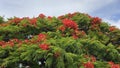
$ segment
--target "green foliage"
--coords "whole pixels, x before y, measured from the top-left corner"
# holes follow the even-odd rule
[[[4,23],[4,19],[1,15],[0,17],[0,24],[3,23]]]
[[[94,63],[95,67],[96,68],[110,68],[110,65],[108,63],[104,62],[97,61]]]
[[[81,29],[85,31],[86,33],[89,28],[90,24],[90,22],[91,20],[87,14],[83,14],[80,13],[76,14],[76,15],[72,17],[72,20],[76,21],[78,23],[79,29]]]

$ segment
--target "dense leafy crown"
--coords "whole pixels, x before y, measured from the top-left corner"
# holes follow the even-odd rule
[[[3,66],[9,68],[17,68],[21,66],[29,66],[32,68],[83,68],[120,68],[120,29],[119,29],[104,22],[99,18],[97,17],[92,17],[87,14],[76,12],[71,14],[71,13],[57,17],[46,16],[43,14],[41,14],[37,17],[30,18],[28,17],[19,18],[19,17],[10,18],[6,21],[4,21],[4,18],[0,17],[0,64],[1,68]]]

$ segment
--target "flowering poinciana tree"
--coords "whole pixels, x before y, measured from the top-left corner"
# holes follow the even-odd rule
[[[120,29],[116,28],[115,26],[111,26],[104,22],[99,18],[97,17],[93,17],[83,13],[76,12],[74,13],[68,13],[68,14],[57,17],[46,16],[43,14],[41,14],[37,17],[32,18],[26,17],[20,18],[16,17],[12,18],[7,21],[4,21],[4,18],[1,17],[0,24],[0,67],[13,68],[23,68],[27,67],[36,68],[120,68]]]

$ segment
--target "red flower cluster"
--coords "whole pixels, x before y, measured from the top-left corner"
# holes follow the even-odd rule
[[[43,50],[48,50],[49,49],[49,45],[47,44],[40,44],[39,47]]]
[[[45,18],[46,16],[43,14],[39,14],[40,19],[41,18]]]
[[[66,19],[62,20],[63,23],[65,27],[66,27],[74,29],[78,29],[78,25],[76,24],[77,23],[73,21],[68,19]]]
[[[75,39],[78,39],[78,36],[75,34],[74,34],[71,36]]]
[[[37,19],[35,18],[31,19],[30,20],[30,24],[36,26],[37,25],[36,22],[37,24]]]
[[[3,48],[7,46],[11,46],[12,48],[16,43],[20,44],[18,43],[23,42],[17,39],[11,39],[7,42],[3,41],[0,41],[0,46],[4,47]]]
[[[38,41],[41,41],[46,39],[46,35],[45,34],[41,34],[41,32],[38,36]]]
[[[1,41],[0,44],[0,46],[4,47],[3,48],[7,46],[8,45],[12,47],[14,46],[14,42],[13,41],[9,41],[7,42]]]
[[[58,28],[60,29],[58,30],[62,30],[60,31],[64,32],[66,28],[64,27],[66,26],[62,26]]]
[[[91,30],[99,30],[99,26],[95,24],[91,25]]]
[[[27,39],[26,39],[22,42],[27,43],[30,41]]]
[[[69,19],[78,14],[79,14],[79,12],[75,12],[73,13],[69,13],[65,15],[58,16],[58,19],[62,20],[66,18],[66,15],[68,19]]]
[[[91,62],[95,62],[96,61],[96,57],[92,56],[91,57]]]
[[[88,59],[89,57],[90,59],[91,62],[95,62],[96,61],[96,57],[92,56],[84,55],[84,57]]]
[[[84,67],[87,68],[94,68],[94,64],[90,62],[88,62],[84,64]]]
[[[62,15],[57,18],[61,20],[65,18],[64,15]]]
[[[53,18],[50,16],[48,16],[48,19],[51,20]]]
[[[114,64],[114,62],[108,62],[111,67],[112,68],[120,68],[120,65],[118,64]]]
[[[23,17],[22,20],[26,19],[24,20],[30,20],[30,18],[28,17]]]
[[[83,37],[87,34],[83,31],[75,30],[73,34],[72,35],[74,39],[76,39],[80,37]]]
[[[116,30],[115,26],[111,26],[110,28],[109,26],[109,31],[113,31]]]
[[[23,19],[19,18],[15,18],[10,22],[12,22],[16,24],[21,23],[19,22]]]
[[[10,40],[17,43],[21,41],[17,39],[14,39]]]
[[[99,17],[95,17],[93,18],[91,23],[93,24],[91,25],[100,24],[101,23],[101,19]]]
[[[14,42],[10,41],[6,43],[12,47],[14,46]]]
[[[5,42],[4,41],[0,41],[0,46],[5,45]]]

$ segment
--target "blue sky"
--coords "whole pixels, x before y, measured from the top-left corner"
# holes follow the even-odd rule
[[[120,0],[58,0],[60,1],[56,0],[0,0],[0,16],[5,16],[5,18],[7,18],[15,16],[20,17],[24,17],[28,16],[30,17],[37,16],[41,13],[42,13],[48,16],[56,16],[63,15],[63,14],[76,12],[87,13],[92,16],[96,16],[101,18],[105,21],[120,28],[120,8],[119,6]]]

